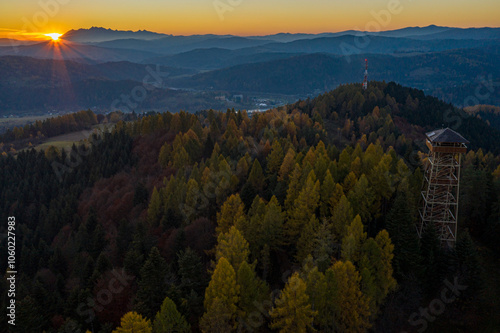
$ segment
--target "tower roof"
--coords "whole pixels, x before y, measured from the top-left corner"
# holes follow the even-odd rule
[[[445,143],[462,143],[467,144],[470,142],[467,140],[462,136],[458,133],[449,128],[443,128],[445,129],[440,129],[436,130],[426,133],[426,137],[432,142]]]

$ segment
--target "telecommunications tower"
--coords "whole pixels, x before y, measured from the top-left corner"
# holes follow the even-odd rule
[[[365,69],[363,85],[363,89],[366,90],[368,85],[368,62],[366,58],[365,60]]]
[[[461,155],[466,153],[469,141],[456,132],[448,128],[445,128],[426,133],[426,144],[430,150],[426,165],[424,180],[424,185],[421,193],[423,202],[420,212],[420,222],[417,226],[418,237],[422,237],[425,228],[430,224],[434,225],[442,246],[449,248],[454,247],[457,237],[457,230],[460,174]]]

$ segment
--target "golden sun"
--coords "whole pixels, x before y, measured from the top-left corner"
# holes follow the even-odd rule
[[[49,37],[53,40],[51,41],[59,41],[59,37],[63,35],[62,34],[56,33],[48,33],[50,34],[45,34],[45,36]]]

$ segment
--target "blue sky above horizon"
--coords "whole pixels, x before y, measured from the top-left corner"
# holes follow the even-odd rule
[[[500,27],[500,0],[444,0],[440,1],[428,0],[356,0],[347,2],[338,0],[180,0],[105,0],[18,0],[16,1],[3,1],[0,7],[0,37],[12,36],[35,37],[45,33],[56,32],[63,33],[71,29],[86,28],[97,26],[120,30],[145,30],[178,35],[202,34],[267,35],[281,32],[298,33],[310,33],[333,32],[348,30],[391,30],[411,26],[425,26],[433,24],[442,26],[465,27]]]

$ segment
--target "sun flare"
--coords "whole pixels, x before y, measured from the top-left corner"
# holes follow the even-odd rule
[[[49,37],[53,40],[51,41],[59,41],[59,37],[63,35],[62,34],[56,33],[48,33],[50,34],[45,34],[45,36]]]

